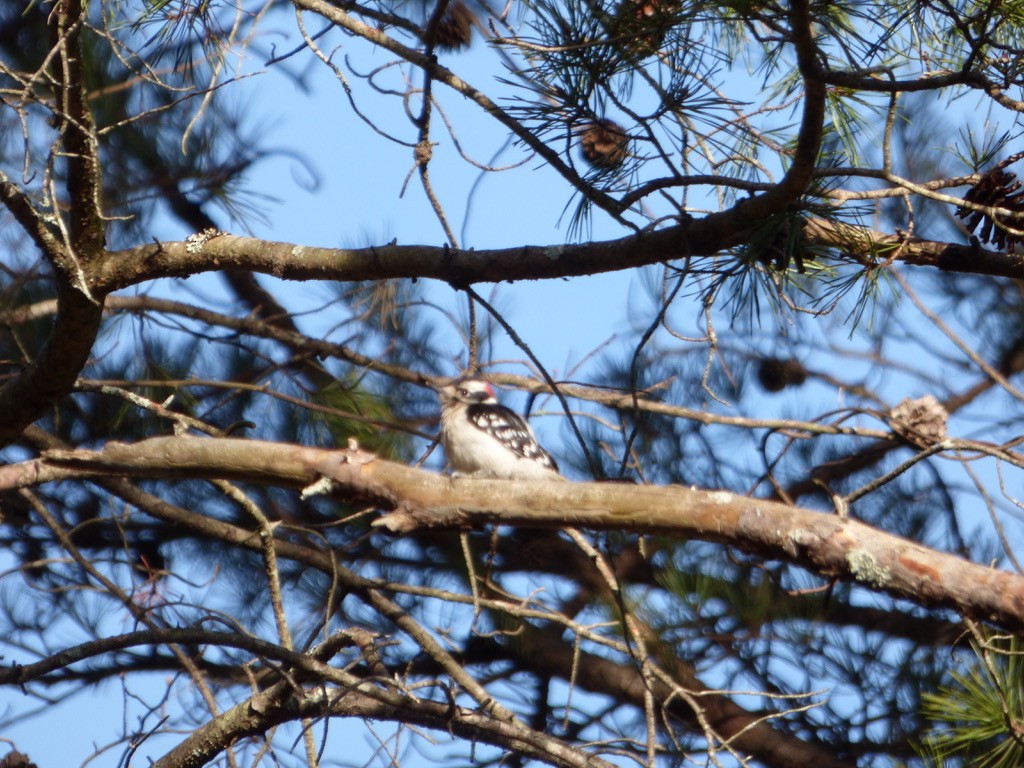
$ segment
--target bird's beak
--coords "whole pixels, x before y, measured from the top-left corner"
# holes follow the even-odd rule
[[[420,377],[420,384],[436,391],[440,391],[443,387],[443,385],[434,380],[424,375]]]

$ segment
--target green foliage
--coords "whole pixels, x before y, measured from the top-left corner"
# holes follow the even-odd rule
[[[754,635],[759,634],[764,626],[775,621],[790,621],[796,618],[797,601],[781,599],[778,581],[779,574],[770,570],[744,566],[739,563],[729,564],[714,547],[699,543],[666,542],[664,554],[667,558],[657,574],[657,581],[680,600],[680,606],[686,606],[686,612],[678,614],[660,614],[658,624],[666,629],[674,624],[676,628],[692,623],[701,624],[706,622],[717,631],[727,632],[740,631]],[[818,597],[803,601],[803,618],[810,619],[822,613],[822,598]],[[708,560],[719,564],[714,567],[707,567]]]
[[[336,381],[318,392],[315,399],[330,410],[319,414],[330,435],[329,445],[345,447],[350,439],[355,439],[360,447],[386,458],[401,461],[410,461],[413,457],[413,448],[410,435],[393,428],[384,428],[401,423],[389,396],[371,391],[358,381],[349,379]]]
[[[922,697],[922,715],[932,723],[921,744],[921,752],[939,766],[955,760],[979,768],[1016,768],[1024,763],[1024,741],[1021,736],[1024,731],[1024,641],[1017,636],[988,638],[983,646],[972,643],[975,658],[968,661],[965,670],[951,672],[951,682]]]
[[[976,131],[969,127],[960,129],[959,141],[953,151],[956,157],[968,168],[975,173],[984,170],[1000,159],[1008,147],[1012,147],[1020,137],[1018,132],[1009,130],[999,131],[987,125],[985,131],[979,136]]]

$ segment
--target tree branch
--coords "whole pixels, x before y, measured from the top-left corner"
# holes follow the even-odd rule
[[[88,106],[81,41],[86,10],[79,0],[65,0],[56,4],[51,16],[57,53],[54,68],[59,91],[59,106],[57,114],[67,167],[67,186],[71,208],[70,242],[60,246],[28,199],[0,173],[0,195],[8,208],[29,234],[53,265],[57,284],[58,314],[48,339],[37,357],[14,379],[0,388],[0,446],[7,444],[69,391],[88,358],[102,318],[102,305],[94,298],[85,274],[85,266],[102,255],[105,239],[101,200],[101,168],[93,118]],[[58,211],[57,200],[51,200],[53,211]]]
[[[335,716],[391,721],[428,727],[472,741],[495,745],[526,757],[563,768],[615,768],[613,764],[590,752],[574,747],[563,741],[517,724],[501,720],[485,713],[379,688],[369,692],[363,686],[340,690],[322,687],[288,691],[286,682],[280,684],[243,702],[196,730],[180,744],[153,764],[153,768],[200,768],[208,763],[227,745],[241,738],[262,734],[277,725],[302,719]],[[325,675],[334,671],[325,667]]]
[[[223,234],[203,242],[170,242],[142,245],[112,253],[89,271],[93,291],[103,294],[159,278],[181,277],[233,267],[293,280],[357,281],[396,278],[435,278],[455,285],[568,277],[617,271],[689,257],[714,256],[730,246],[749,223],[738,207],[678,226],[609,241],[572,244],[530,245],[504,249],[458,250],[436,246],[391,244],[354,249],[313,247]],[[898,260],[911,265],[934,267],[946,271],[1024,279],[1024,254],[993,252],[976,245],[963,245],[885,234],[868,228],[811,219],[805,228],[811,243],[858,254],[883,252],[902,246]]]
[[[102,170],[93,116],[89,106],[82,46],[82,35],[85,24],[86,8],[81,0],[63,0],[55,5],[53,16],[55,41],[59,54],[55,68],[55,77],[59,90],[59,110],[60,128],[67,167],[67,188],[71,204],[70,219],[71,245],[75,252],[73,256],[86,260],[98,257],[102,252],[105,240],[105,227],[102,208]]]
[[[86,363],[102,319],[102,306],[95,303],[79,291],[71,288],[59,290],[57,315],[48,338],[36,359],[23,368],[15,378],[0,387],[0,447],[7,444],[18,437],[24,429],[71,390],[79,374]]]
[[[641,707],[646,683],[634,664],[622,664],[574,648],[562,641],[560,629],[539,629],[525,623],[512,642],[499,642],[497,637],[485,638],[470,644],[469,662],[495,657],[512,659],[532,672],[564,676],[566,669],[576,670],[572,682],[588,691]],[[770,726],[771,713],[747,711],[725,696],[708,688],[696,675],[692,667],[676,658],[668,670],[676,681],[701,702],[704,716],[720,736],[736,749],[770,765],[813,766],[820,768],[852,768],[854,763],[838,758],[822,745],[797,739]],[[690,728],[697,728],[694,712],[674,694],[672,687],[659,680],[654,683],[654,696],[672,717],[679,718]],[[783,712],[773,713],[782,718]]]
[[[519,482],[449,478],[378,459],[360,450],[330,451],[256,441],[175,437],[155,438],[132,445],[110,443],[101,451],[48,451],[38,460],[0,468],[0,490],[69,477],[133,476],[170,478],[213,477],[290,486],[308,485],[321,476],[332,478],[336,491],[350,498],[371,502],[393,512],[376,523],[392,531],[405,532],[419,528],[493,524],[560,528],[566,525],[693,538],[727,544],[768,559],[777,559],[799,565],[826,579],[841,579],[930,608],[949,608],[975,620],[995,623],[1013,630],[1024,630],[1024,577],[979,565],[884,532],[852,519],[720,491],[702,491],[676,486],[656,487],[619,484]]]
[[[816,218],[808,220],[805,232],[811,244],[836,248],[860,255],[880,255],[884,258],[889,251],[899,252],[898,261],[917,266],[928,266],[950,272],[1006,277],[1024,279],[1024,253],[990,251],[975,243],[966,245],[927,240],[900,234],[889,235],[866,227],[860,227]]]

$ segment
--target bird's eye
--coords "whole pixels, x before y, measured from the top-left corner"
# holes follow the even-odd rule
[[[468,389],[464,387],[460,387],[458,391],[460,395],[467,396],[469,395],[469,391]]]

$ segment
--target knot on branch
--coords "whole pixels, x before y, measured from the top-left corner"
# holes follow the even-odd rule
[[[415,163],[420,167],[427,165],[432,158],[432,149],[433,145],[428,140],[424,139],[415,145],[414,153]]]

